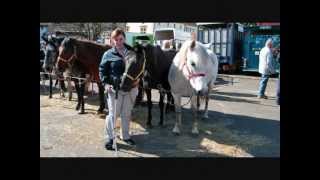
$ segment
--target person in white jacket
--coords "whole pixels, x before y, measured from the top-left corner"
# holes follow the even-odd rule
[[[273,42],[271,38],[267,40],[265,44],[265,47],[262,48],[259,55],[259,72],[261,75],[259,86],[258,98],[262,98],[267,99],[267,95],[266,97],[265,92],[267,85],[268,80],[270,76],[270,75],[275,73],[275,69],[273,65],[273,55],[272,50]]]

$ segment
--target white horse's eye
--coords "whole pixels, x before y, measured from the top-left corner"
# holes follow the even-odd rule
[[[191,66],[195,67],[196,65],[192,60],[190,64],[191,64]]]

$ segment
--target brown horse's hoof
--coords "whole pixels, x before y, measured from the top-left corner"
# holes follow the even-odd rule
[[[146,124],[147,129],[152,129],[153,127],[153,125],[151,123],[149,124],[150,123]]]
[[[163,122],[159,122],[158,125],[163,128],[165,127],[164,123]]]
[[[99,117],[101,119],[105,119],[106,118],[106,114],[100,114]]]
[[[180,136],[180,133],[174,132],[172,133],[176,136]]]
[[[104,112],[104,111],[96,111],[96,115],[106,114]]]
[[[77,113],[79,114],[85,114],[85,112],[86,111],[82,110]]]

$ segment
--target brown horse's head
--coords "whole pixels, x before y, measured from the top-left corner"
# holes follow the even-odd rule
[[[60,47],[59,48],[59,53],[56,64],[56,68],[58,72],[63,73],[67,68],[71,68],[72,64],[73,64],[77,57],[76,46],[76,40],[72,38],[65,38],[62,42]]]
[[[47,44],[44,50],[45,54],[43,67],[42,67],[45,71],[50,72],[54,69],[54,64],[56,63],[58,55],[58,49],[60,46],[64,38],[65,37],[59,37],[61,38],[55,37],[50,37],[52,38],[45,39],[45,40]]]
[[[136,47],[132,50],[131,51],[130,49],[125,58],[126,62],[126,66],[125,71],[120,84],[120,89],[127,92],[128,91],[132,90],[131,89],[139,84],[139,81],[143,74],[146,62],[145,55],[145,53],[142,47],[138,46],[140,47]]]

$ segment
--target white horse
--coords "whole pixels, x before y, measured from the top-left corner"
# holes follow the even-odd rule
[[[171,87],[172,94],[174,98],[175,107],[176,115],[176,120],[173,132],[178,135],[180,134],[181,118],[181,96],[187,96],[191,98],[191,108],[193,112],[193,121],[192,134],[199,134],[198,125],[199,112],[200,100],[200,96],[205,96],[205,104],[204,117],[208,119],[208,110],[209,92],[215,81],[217,77],[218,71],[218,59],[216,55],[210,50],[202,44],[193,40],[189,40],[184,42],[180,50],[175,57],[169,71],[168,79]]]

